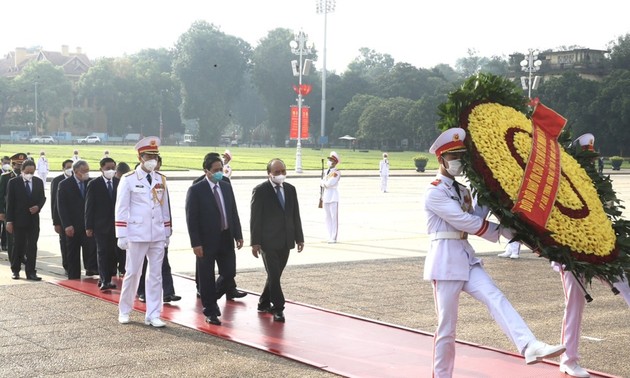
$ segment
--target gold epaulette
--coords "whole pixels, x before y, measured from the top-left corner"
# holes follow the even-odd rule
[[[124,174],[124,178],[125,177],[129,176],[135,173],[135,170],[132,170]]]

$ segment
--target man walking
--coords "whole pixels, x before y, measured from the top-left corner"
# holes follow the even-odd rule
[[[72,164],[72,160],[66,159],[62,164],[62,173],[54,178],[51,183],[50,190],[51,216],[53,223],[54,230],[59,236],[60,251],[62,259],[62,265],[67,276],[68,272],[67,259],[67,243],[65,233],[62,228],[58,210],[57,199],[57,195],[59,184],[65,179],[73,175]]]
[[[140,164],[136,169],[125,174],[119,184],[115,208],[115,228],[119,248],[127,250],[126,271],[120,296],[118,321],[122,324],[129,323],[145,257],[148,259],[148,271],[145,288],[146,294],[146,307],[145,324],[155,327],[162,327],[166,325],[160,318],[162,303],[162,282],[161,269],[165,246],[168,246],[171,231],[171,216],[165,176],[154,171],[158,163],[160,138],[153,136],[141,139],[135,146]]]
[[[304,236],[302,228],[297,193],[295,187],[285,182],[286,174],[286,166],[281,159],[272,159],[267,166],[268,180],[255,187],[252,194],[250,223],[252,254],[257,258],[261,254],[267,274],[267,279],[258,304],[258,311],[272,313],[274,321],[285,322],[284,310],[285,300],[281,286],[281,275],[288,261],[290,250],[297,246],[297,251],[302,252],[304,245]]]
[[[44,190],[43,181],[34,175],[35,169],[35,163],[31,160],[24,160],[21,169],[21,175],[10,180],[7,189],[7,210],[6,214],[7,226],[7,232],[14,235],[14,249],[11,258],[11,267],[13,274],[12,279],[19,279],[19,274],[22,262],[24,259],[26,276],[28,280],[38,281],[42,279],[36,273],[37,244],[39,237],[39,214],[46,201]]]

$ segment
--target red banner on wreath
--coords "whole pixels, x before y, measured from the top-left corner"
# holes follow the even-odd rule
[[[291,112],[290,125],[290,134],[289,138],[292,140],[298,140],[298,105],[291,105],[290,108]],[[300,139],[308,139],[309,133],[309,106],[302,106],[301,111],[302,109],[301,130],[301,135]]]
[[[554,111],[539,103],[537,99],[532,102],[535,107],[532,117],[533,134],[532,139],[532,149],[526,166],[517,201],[512,209],[513,213],[519,213],[527,222],[540,229],[544,230],[556,199],[557,192],[559,188],[561,171],[560,160],[560,146],[556,139],[566,124],[566,119]]]

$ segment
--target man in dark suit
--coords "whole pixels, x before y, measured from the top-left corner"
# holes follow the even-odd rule
[[[243,245],[243,237],[235,199],[231,185],[222,181],[223,167],[221,159],[209,153],[204,159],[203,167],[207,178],[190,187],[187,194],[186,203],[186,215],[187,225],[193,251],[197,258],[197,264],[199,275],[199,288],[204,314],[208,323],[220,326],[220,311],[216,302],[227,288],[235,286],[234,280],[236,267],[236,260],[234,248],[234,240],[239,250]],[[214,270],[215,260],[219,267],[221,274],[215,283],[215,275]]]
[[[120,181],[115,177],[116,162],[111,158],[107,157],[100,160],[100,170],[102,175],[98,178],[89,181],[86,192],[85,203],[85,228],[87,237],[95,237],[98,270],[100,279],[100,291],[115,289],[116,285],[111,282],[112,275],[116,273],[117,265],[116,238],[114,224],[114,213],[116,198],[116,192]]]
[[[37,242],[39,237],[39,214],[46,201],[43,182],[40,178],[34,177],[35,163],[31,160],[24,160],[21,169],[21,175],[10,180],[7,189],[7,209],[6,213],[7,231],[14,235],[14,249],[11,258],[11,267],[13,274],[12,279],[18,279],[22,261],[25,257],[25,270],[27,279],[37,281],[42,280],[36,273]]]
[[[55,232],[59,235],[59,241],[63,267],[66,275],[67,275],[67,249],[65,233],[62,228],[59,216],[57,202],[57,194],[59,183],[63,180],[73,175],[72,164],[72,160],[68,159],[62,162],[62,173],[54,178],[51,183],[50,190],[51,215]]]
[[[225,294],[227,300],[233,300],[237,298],[241,298],[246,296],[248,294],[246,292],[238,290],[237,285],[235,280],[232,280],[233,286],[229,287],[226,287],[224,292],[217,293],[217,300],[220,299],[223,294]],[[200,297],[199,288],[199,277],[198,270],[196,267],[195,275],[195,279],[197,287],[197,296]],[[193,180],[193,184],[206,180],[206,174],[205,174]],[[213,152],[209,152],[206,156],[206,158],[213,156],[220,158],[219,153]],[[231,180],[224,174],[221,180],[231,185]],[[222,268],[219,264],[219,276],[223,275]],[[225,174],[225,168],[224,171]]]
[[[0,221],[6,222],[7,193],[8,183],[11,179],[20,175],[22,162],[26,160],[26,154],[22,153],[16,153],[10,159],[12,169],[4,173],[0,177]],[[7,253],[10,261],[12,261],[13,245],[13,236],[10,232],[7,236]]]
[[[272,159],[267,166],[268,179],[254,188],[251,203],[250,225],[252,254],[257,258],[261,253],[267,274],[267,279],[262,293],[259,300],[258,311],[272,313],[274,321],[285,322],[284,310],[285,300],[282,290],[280,279],[289,257],[289,251],[297,246],[297,251],[302,252],[304,245],[304,241],[296,189],[292,185],[285,182],[286,174],[286,166],[281,159]]]
[[[81,251],[86,272],[86,276],[98,275],[98,271],[96,255],[96,250],[93,237],[87,237],[85,230],[85,197],[87,184],[90,180],[89,175],[89,166],[87,162],[83,160],[78,160],[73,163],[73,176],[61,181],[58,188],[57,197],[57,207],[62,227],[66,237],[68,274],[69,279],[81,279]]]

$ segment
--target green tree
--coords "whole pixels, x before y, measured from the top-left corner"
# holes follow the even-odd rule
[[[173,69],[175,75],[181,83],[183,94],[183,114],[185,118],[197,119],[199,124],[199,131],[198,140],[204,144],[218,144],[222,132],[230,122],[229,117],[230,111],[240,92],[249,62],[251,51],[251,47],[242,39],[223,33],[219,28],[204,21],[195,21],[189,30],[180,36],[176,45]]]
[[[611,42],[608,47],[611,52],[610,55],[611,65],[613,69],[621,69],[630,70],[630,33],[619,37],[615,42]]]
[[[592,106],[592,110],[599,123],[602,130],[607,130],[608,134],[600,146],[607,154],[616,154],[623,156],[630,144],[630,90],[630,71],[626,70],[615,70],[607,77],[601,85],[601,89]]]
[[[374,82],[379,78],[389,72],[394,66],[395,62],[391,55],[379,53],[366,47],[359,48],[360,55],[351,62],[348,66],[348,70],[357,73],[370,82]]]
[[[364,111],[368,108],[377,104],[381,99],[375,96],[367,95],[355,95],[352,99],[342,110],[339,118],[334,127],[334,131],[331,135],[331,139],[336,139],[341,136],[348,135],[353,136],[357,136],[359,132],[359,120]]]
[[[402,139],[408,139],[412,133],[407,122],[407,113],[413,102],[412,100],[399,97],[388,99],[380,99],[370,102],[369,106],[365,108],[358,120],[359,128],[358,137],[364,142],[377,147],[398,147]]]
[[[408,113],[406,122],[408,123],[415,133],[413,148],[422,151],[427,151],[433,142],[438,136],[440,132],[436,126],[437,122],[439,118],[436,110],[439,104],[446,101],[446,91],[436,95],[428,95],[424,96],[419,100],[414,102]]]

